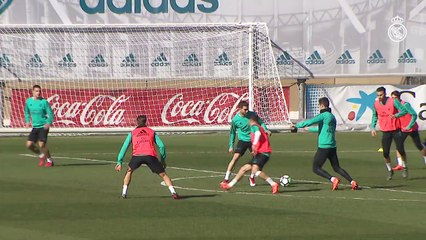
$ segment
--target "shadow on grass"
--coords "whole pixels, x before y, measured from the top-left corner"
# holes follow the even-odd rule
[[[376,185],[378,186],[371,186],[368,188],[373,189],[387,189],[400,188],[406,186],[404,185],[395,185],[391,186],[393,185],[389,186],[390,185],[384,186],[380,186]]]
[[[180,195],[179,194],[180,198],[179,200],[183,200],[193,198],[205,198],[214,197],[218,195],[216,194],[204,194],[202,195]],[[171,198],[171,196],[128,196],[127,199],[135,199],[146,198],[144,199],[150,198],[154,199],[155,198]]]
[[[68,163],[63,164],[55,163],[54,167],[66,167],[83,166],[92,166],[107,165],[111,165],[111,163],[72,163],[66,164]]]

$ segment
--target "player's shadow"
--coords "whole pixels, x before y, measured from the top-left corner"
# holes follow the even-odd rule
[[[180,199],[185,200],[183,199],[198,198],[208,198],[217,196],[217,194],[205,194],[203,195],[180,195]]]
[[[310,192],[319,191],[323,190],[318,188],[306,189],[293,189],[285,188],[281,191],[280,192],[284,193],[288,193],[303,192]]]
[[[387,189],[400,188],[406,186],[404,185],[394,185],[388,186],[390,185],[386,186],[383,186],[377,185],[375,186],[371,186],[368,188],[375,189]]]
[[[86,166],[94,166],[107,165],[111,165],[111,163],[63,163],[61,164],[55,163],[54,167],[69,167]]]

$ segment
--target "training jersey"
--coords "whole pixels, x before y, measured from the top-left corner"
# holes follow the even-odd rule
[[[31,97],[26,100],[24,111],[25,120],[26,124],[31,122],[33,128],[42,128],[46,124],[51,124],[53,123],[54,115],[52,110],[49,104],[46,99],[42,98],[35,99]]]
[[[166,153],[164,144],[160,138],[151,128],[145,127],[139,127],[134,129],[131,133],[129,133],[123,144],[121,149],[118,155],[117,162],[119,164],[121,164],[128,148],[132,143],[132,156],[148,156],[146,155],[157,157],[155,146],[156,145],[158,146],[162,160],[166,160]]]
[[[302,128],[310,126],[318,123],[318,148],[336,148],[335,132],[336,130],[336,120],[335,116],[331,112],[331,108],[320,110],[320,114],[311,119],[296,124],[296,128]]]
[[[252,116],[258,114],[252,111],[250,111],[244,116],[242,116],[239,112],[232,118],[230,131],[229,144],[229,148],[233,148],[235,140],[236,134],[237,131],[238,139],[245,142],[250,142],[250,129],[249,118]],[[265,131],[268,130],[266,126],[260,118],[259,117],[259,122],[262,127],[263,127]]]
[[[411,106],[408,102],[402,101],[401,102],[401,103],[407,111],[407,114],[404,115],[398,118],[398,119],[400,123],[401,131],[405,132],[409,132],[418,131],[418,125],[416,122],[417,118],[417,114],[416,112]]]
[[[386,97],[385,104],[378,100],[375,101],[373,110],[372,119],[372,124],[371,126],[374,130],[378,121],[380,130],[384,132],[388,132],[393,131],[400,129],[399,122],[395,119],[408,113],[399,101],[389,97]],[[396,118],[391,118],[390,115],[395,115]]]
[[[251,126],[250,135],[253,150],[254,149],[258,151],[256,152],[266,155],[270,156],[269,155],[272,151],[267,133],[265,131],[262,126],[261,126],[257,124]],[[256,145],[253,144],[254,143],[255,135],[256,132],[260,132],[260,137]]]

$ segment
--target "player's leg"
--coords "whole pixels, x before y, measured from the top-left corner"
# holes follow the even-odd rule
[[[220,188],[227,190],[228,190],[234,186],[235,184],[239,182],[242,177],[243,177],[246,172],[251,171],[252,167],[252,165],[250,164],[244,164],[239,170],[237,174],[229,183],[225,182],[221,182],[220,184]]]
[[[399,152],[400,156],[402,161],[401,162],[403,168],[405,168],[402,171],[402,176],[403,178],[407,178],[408,176],[408,171],[407,160],[404,145],[404,140],[403,135],[401,131],[397,131],[393,132],[393,138],[395,142],[397,151]]]
[[[318,175],[329,180],[332,184],[332,190],[336,190],[340,181],[337,177],[334,177],[325,170],[322,167],[327,159],[329,155],[330,149],[320,148],[318,148],[316,153],[314,157],[313,166],[313,172]]]
[[[47,129],[47,130],[43,128],[39,129],[38,142],[40,149],[44,155],[47,161],[46,162],[44,166],[46,167],[50,167],[54,165],[53,161],[51,157],[50,152],[47,146],[48,134],[49,130]]]
[[[328,155],[333,170],[350,182],[353,190],[359,189],[358,188],[358,183],[355,181],[353,179],[349,174],[347,171],[340,167],[340,165],[337,154],[337,150],[336,148],[332,148],[331,150],[330,148],[329,157]],[[337,190],[337,185],[336,188]]]
[[[43,166],[44,164],[45,159],[45,155],[41,152],[39,148],[37,148],[35,144],[38,140],[39,130],[35,128],[34,127],[29,135],[26,143],[26,147],[31,151],[39,156],[39,161],[38,166]]]
[[[419,150],[421,155],[422,155],[424,159],[424,163],[426,164],[426,145],[424,145],[421,143],[420,136],[418,131],[412,131],[414,132],[410,132],[410,134],[409,134],[418,150]]]
[[[172,181],[168,175],[167,175],[164,167],[156,157],[150,156],[143,156],[142,158],[144,163],[148,166],[153,173],[157,174],[161,177],[168,188],[171,194],[173,199],[178,199],[180,198],[175,189],[173,185]]]
[[[386,167],[388,173],[387,180],[391,180],[393,175],[393,171],[391,166],[390,155],[390,149],[393,137],[392,132],[383,132],[382,135],[382,140],[383,156]]]
[[[231,174],[239,158],[243,156],[247,150],[251,148],[251,142],[238,141],[234,154],[232,158],[227,167],[227,168],[223,182],[229,182],[229,180],[231,176]]]
[[[397,149],[396,151],[397,165],[393,168],[392,169],[393,171],[397,171],[404,170],[405,164],[404,160],[403,162],[402,159],[401,154],[400,154]],[[408,132],[401,132],[402,136],[402,140],[404,144],[406,139],[410,133]]]
[[[254,175],[259,177],[266,181],[269,185],[270,184],[273,195],[274,194],[278,193],[279,189],[279,184],[274,181],[263,171],[262,171],[264,166],[269,160],[269,156],[262,154],[257,154],[253,160],[252,171],[254,174]]]
[[[130,161],[128,165],[128,167],[123,180],[122,195],[123,199],[127,197],[127,191],[129,186],[131,182],[133,172],[138,168],[140,167],[143,162],[142,161],[141,156],[133,156]]]

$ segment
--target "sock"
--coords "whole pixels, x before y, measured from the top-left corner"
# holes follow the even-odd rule
[[[253,174],[252,172],[250,175],[250,178],[254,178],[255,176],[254,172]]]
[[[53,162],[51,158],[47,158],[47,162]]]
[[[123,195],[127,195],[127,191],[128,185],[123,185],[122,194]]]
[[[335,177],[331,177],[330,180],[332,183],[335,179]]]
[[[231,187],[233,187],[237,182],[237,180],[233,179],[228,185]]]
[[[405,168],[406,166],[406,161],[402,161],[401,159],[401,164],[400,165]]]
[[[390,171],[392,170],[390,163],[385,163],[386,165],[387,170]]]
[[[44,158],[45,154],[44,156],[44,153],[40,153],[39,156],[39,158]]]
[[[426,156],[423,156],[425,164],[426,164]]]
[[[350,183],[352,183],[350,184],[356,183],[353,179]]]
[[[170,192],[172,193],[170,194],[176,194],[176,192],[173,186],[170,186],[168,187]]]
[[[403,163],[401,162],[403,162],[401,157],[397,157],[397,159],[398,165],[403,166]]]
[[[225,178],[224,177],[225,180],[229,180],[231,173],[231,171],[226,171]]]
[[[264,181],[268,182],[271,186],[275,184],[275,183],[270,177],[268,178]]]
[[[257,171],[255,174],[256,178],[257,177],[261,174],[261,171]]]

